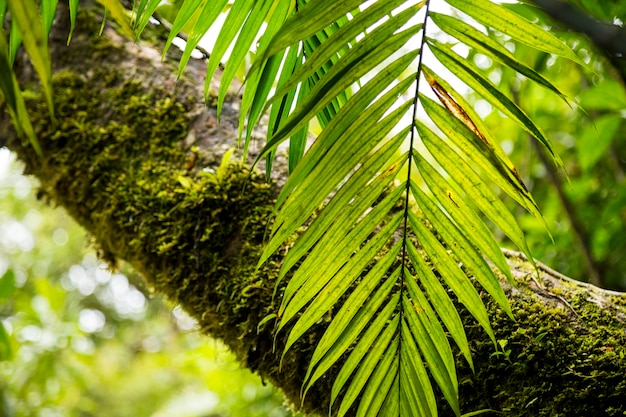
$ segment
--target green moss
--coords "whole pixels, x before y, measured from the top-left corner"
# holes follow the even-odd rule
[[[207,171],[192,172],[188,169],[188,161],[193,152],[180,146],[187,134],[187,105],[166,92],[157,90],[147,94],[139,83],[124,80],[116,73],[96,71],[89,84],[73,73],[58,74],[54,80],[57,123],[52,125],[45,116],[45,106],[38,101],[33,117],[36,130],[46,154],[44,161],[39,161],[28,153],[24,154],[42,181],[42,191],[53,200],[62,204],[91,231],[96,233],[103,255],[114,264],[118,254],[142,256],[132,261],[144,263],[146,269],[156,269],[149,266],[173,257],[212,269],[219,269],[217,257],[242,250],[238,245],[260,244],[269,215],[270,186],[242,167],[230,166],[221,176]],[[211,255],[212,260],[203,259],[197,251],[200,246]],[[147,251],[154,254],[154,259],[143,259]],[[171,280],[157,276],[155,284]],[[232,241],[245,234],[246,241]],[[196,247],[186,247],[190,240]]]
[[[279,260],[273,259],[257,271],[257,264],[273,206],[273,190],[263,177],[236,163],[219,167],[203,167],[203,155],[196,156],[198,150],[181,148],[188,133],[188,113],[196,100],[179,101],[175,95],[158,88],[147,91],[140,83],[124,79],[122,74],[109,69],[95,72],[87,79],[70,72],[58,73],[53,80],[56,122],[51,124],[45,103],[32,94],[28,105],[45,158],[40,159],[28,145],[13,146],[29,171],[41,180],[40,196],[62,206],[94,236],[101,256],[113,265],[124,259],[143,274],[154,291],[163,293],[174,303],[178,303],[199,321],[201,330],[223,340],[244,364],[285,389],[288,397],[298,403],[301,379],[305,370],[307,345],[285,357],[284,368],[291,372],[281,372],[277,356],[273,353],[274,341],[272,321],[258,328],[262,319],[275,312],[272,297]],[[308,399],[310,408],[320,407],[323,401],[312,392]],[[197,160],[191,169],[189,162],[192,158]]]
[[[548,302],[520,285],[521,292],[510,298],[515,320],[513,321],[491,301],[487,301],[493,327],[501,351],[494,353],[493,345],[478,325],[467,325],[476,371],[474,376],[467,364],[459,359],[460,400],[463,410],[494,409],[508,416],[626,416],[624,400],[626,396],[626,334],[624,323],[616,319],[616,311],[610,308],[601,308],[587,301],[588,293],[572,284],[570,288],[558,289],[559,294],[566,293],[568,306],[559,299]],[[472,322],[466,314],[465,323]]]

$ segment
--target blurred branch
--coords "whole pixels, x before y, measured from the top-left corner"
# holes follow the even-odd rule
[[[529,136],[529,141],[533,150],[546,170],[550,182],[556,191],[559,201],[565,212],[570,223],[575,240],[583,256],[583,259],[588,276],[588,282],[596,286],[601,286],[602,282],[600,271],[596,261],[593,257],[590,246],[588,233],[578,216],[574,205],[565,192],[563,182],[557,169],[538,142],[533,137]],[[516,105],[520,105],[520,91],[512,89],[513,99]],[[537,70],[545,61],[546,54],[543,54],[535,65]]]
[[[572,202],[564,191],[563,182],[555,166],[549,160],[544,151],[539,145],[537,141],[531,138],[530,142],[546,171],[548,175],[549,180],[555,188],[559,200],[569,220],[575,240],[583,256],[583,260],[589,277],[588,281],[595,286],[601,286],[602,282],[600,272],[597,263],[592,254],[588,234],[584,226],[579,218]]]
[[[158,13],[154,13],[152,17],[161,25],[166,29],[167,33],[172,32],[172,24],[164,18]],[[210,58],[210,53],[204,48],[200,45],[196,45],[194,49],[201,53],[202,59],[207,60]],[[175,35],[186,42],[188,42],[189,38],[185,32],[180,31]],[[224,68],[223,63],[220,62],[219,68],[223,70]]]

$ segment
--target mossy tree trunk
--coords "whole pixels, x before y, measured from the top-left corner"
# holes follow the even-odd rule
[[[7,145],[25,164],[27,173],[40,179],[41,195],[62,206],[93,235],[103,258],[114,265],[123,259],[139,271],[154,290],[165,294],[197,319],[202,331],[226,342],[242,363],[282,389],[297,408],[301,406],[299,395],[308,360],[326,323],[320,323],[311,335],[290,351],[279,368],[284,334],[275,340],[271,321],[258,325],[277,308],[272,298],[280,254],[259,270],[255,270],[278,187],[240,165],[221,165],[223,153],[236,146],[237,91],[229,97],[218,125],[214,106],[203,104],[204,63],[191,62],[182,81],[175,82],[176,55],[161,63],[160,51],[146,43],[135,45],[108,27],[104,37],[95,36],[100,24],[84,10],[70,47],[66,47],[67,22],[58,22],[50,40],[55,74],[56,123],[49,120],[45,103],[33,94],[29,104],[44,157],[39,157],[11,128],[6,110],[0,113],[0,145]],[[490,408],[511,416],[581,416],[626,414],[626,296],[575,282],[545,267],[538,273],[518,253],[506,252],[517,283],[515,287],[503,282],[516,319],[515,323],[486,298],[499,347],[497,351],[482,329],[465,313],[464,317],[475,363],[475,373],[459,358],[460,404],[464,412]],[[311,413],[327,414],[330,377],[310,390],[302,408]],[[18,62],[23,85],[34,86],[34,75],[25,62]],[[154,30],[151,42],[161,43],[163,33]],[[441,415],[451,414],[441,399]]]

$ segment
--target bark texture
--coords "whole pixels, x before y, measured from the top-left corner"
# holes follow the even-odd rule
[[[280,367],[284,333],[274,337],[272,322],[262,320],[277,310],[272,295],[280,260],[279,253],[258,271],[256,267],[278,187],[241,165],[221,163],[225,151],[236,146],[237,92],[233,92],[218,125],[214,105],[203,103],[204,65],[200,62],[191,63],[183,80],[175,81],[176,54],[161,62],[160,51],[145,43],[136,46],[107,26],[105,37],[95,36],[100,26],[93,15],[83,11],[70,46],[66,47],[66,22],[58,22],[52,37],[56,122],[50,122],[44,101],[34,92],[28,103],[44,156],[39,158],[30,145],[17,137],[4,110],[0,115],[0,144],[6,144],[26,165],[25,171],[41,180],[41,195],[64,208],[93,235],[103,257],[113,264],[124,259],[140,272],[155,291],[164,293],[197,319],[202,331],[226,342],[243,364],[283,390],[291,404],[313,414],[327,414],[332,374],[314,386],[301,405],[300,389],[309,358],[327,323],[321,323],[286,355]],[[515,287],[503,282],[516,319],[512,321],[485,296],[498,342],[497,350],[482,329],[462,310],[474,357],[475,374],[458,354],[461,411],[492,409],[510,416],[617,416],[626,414],[626,296],[573,281],[543,266],[539,273],[518,253],[506,252],[517,283]],[[20,62],[20,74],[23,84],[37,90],[29,65]],[[151,42],[162,42],[162,33],[151,31]],[[442,399],[441,415],[453,415]]]

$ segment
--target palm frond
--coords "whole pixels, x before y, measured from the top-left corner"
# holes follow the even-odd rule
[[[431,17],[428,1],[415,4],[380,0],[351,15],[354,3],[331,15],[341,24],[285,73],[279,71],[280,81],[266,107],[283,104],[281,118],[275,118],[263,154],[271,153],[343,93],[348,96],[328,119],[321,134],[295,166],[277,201],[272,233],[262,263],[301,227],[307,225],[285,257],[278,281],[287,280],[278,314],[278,331],[288,331],[285,352],[331,311],[337,310],[315,351],[303,387],[303,395],[334,366],[342,361],[330,396],[338,415],[437,415],[434,396],[427,370],[456,414],[460,416],[456,376],[450,338],[472,365],[467,338],[448,288],[496,343],[478,287],[488,292],[507,314],[512,314],[501,286],[487,259],[510,278],[507,263],[484,219],[499,227],[522,251],[530,253],[522,232],[490,184],[495,184],[529,211],[540,216],[538,209],[514,167],[461,95],[422,61],[426,46],[440,64],[532,135],[554,154],[546,137],[516,104],[497,89],[483,73],[426,30]],[[558,88],[516,58],[501,45],[453,15],[433,14],[432,20],[465,45],[487,55],[563,97]],[[315,22],[306,11],[330,9],[329,2],[312,0],[288,19],[254,65],[261,66],[301,44],[333,21]],[[576,60],[570,50],[540,28],[506,32],[516,40],[534,46],[545,40],[541,48]],[[473,3],[466,12],[482,24],[490,24],[501,7],[482,1]],[[513,20],[525,28],[533,25],[516,15]],[[424,87],[430,87],[441,104],[428,97]],[[297,105],[289,112],[284,103],[291,104],[299,91]],[[450,4],[465,12],[464,5],[451,0]],[[505,25],[498,23],[489,27],[502,31]],[[418,107],[426,112],[418,121]],[[314,85],[308,84],[313,74],[317,74]],[[408,152],[397,152],[408,144]],[[308,29],[298,30],[305,21]]]
[[[16,127],[17,133],[21,136],[27,138],[38,154],[41,155],[41,149],[28,114],[22,93],[15,75],[12,70],[12,62],[10,55],[9,47],[4,30],[0,27],[0,92],[7,105],[11,117]]]
[[[470,2],[462,0],[444,0],[450,5],[467,14],[483,25],[506,34],[517,41],[525,44],[535,49],[566,58],[584,66],[584,62],[568,47],[559,39],[539,26],[527,20],[506,8],[487,0],[474,0]]]
[[[51,116],[53,117],[51,74],[51,63],[48,49],[47,36],[44,24],[38,10],[38,4],[33,0],[26,0],[22,1],[8,0],[8,8],[11,13],[12,24],[14,28],[19,28],[20,38],[20,42],[24,47],[30,58],[34,68],[40,79],[46,99],[47,99]],[[14,54],[19,44],[13,46],[12,54]]]

